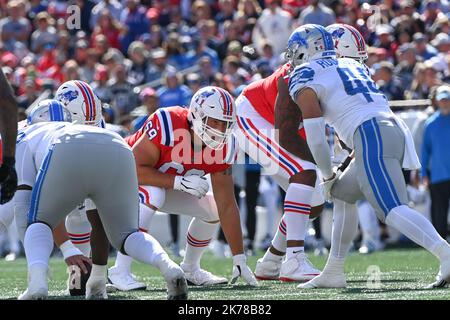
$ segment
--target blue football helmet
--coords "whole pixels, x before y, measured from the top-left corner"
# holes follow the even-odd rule
[[[335,57],[336,55],[332,36],[325,28],[320,25],[312,24],[306,24],[295,29],[289,38],[285,55],[286,60],[294,67],[311,60],[331,57]]]
[[[46,99],[39,102],[31,111],[27,118],[27,122],[29,125],[41,122],[59,121],[68,122],[72,122],[70,111],[60,102],[56,100],[52,99]]]

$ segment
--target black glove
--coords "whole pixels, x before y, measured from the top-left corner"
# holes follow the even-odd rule
[[[1,189],[0,204],[4,204],[10,201],[13,197],[17,188],[17,174],[14,165],[15,165],[15,161],[14,157],[4,157],[2,165],[0,167],[0,179]]]

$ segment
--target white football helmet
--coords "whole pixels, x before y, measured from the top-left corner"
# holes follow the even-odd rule
[[[332,38],[325,28],[320,25],[312,24],[306,24],[299,27],[294,30],[289,38],[285,55],[285,59],[294,67],[311,60],[331,57],[335,57],[336,55]]]
[[[345,24],[333,24],[325,28],[332,36],[338,59],[344,57],[354,59],[363,64],[368,57],[366,46],[366,44],[363,37],[357,29],[349,25]]]
[[[70,122],[72,121],[71,116],[69,110],[65,108],[63,104],[57,100],[51,99],[46,99],[39,102],[31,111],[27,118],[27,123],[29,125],[41,122],[57,121]]]
[[[74,80],[72,81],[68,81],[62,84],[56,91],[55,98],[63,104],[70,112],[74,123],[98,126],[101,127],[102,119],[102,103],[88,84],[79,80]]]
[[[236,119],[236,109],[234,100],[230,93],[221,88],[213,86],[208,86],[198,90],[194,95],[191,100],[188,119],[191,121],[193,130],[208,147],[217,150],[222,148],[227,143],[228,139],[231,135]],[[226,128],[224,132],[216,129],[208,125],[208,119],[211,118],[226,122]]]

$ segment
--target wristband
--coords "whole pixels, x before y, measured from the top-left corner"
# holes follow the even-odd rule
[[[77,255],[83,255],[83,253],[77,248],[76,248],[70,240],[67,240],[67,241],[60,245],[59,249],[60,249],[63,255],[64,259],[65,260],[70,257]]]

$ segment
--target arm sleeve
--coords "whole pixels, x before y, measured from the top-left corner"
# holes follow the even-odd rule
[[[325,133],[325,123],[323,117],[318,118],[304,119],[304,126],[306,133],[307,138],[307,142],[315,161],[323,176],[325,180],[326,179],[332,176],[333,172],[332,171],[330,150]]]

